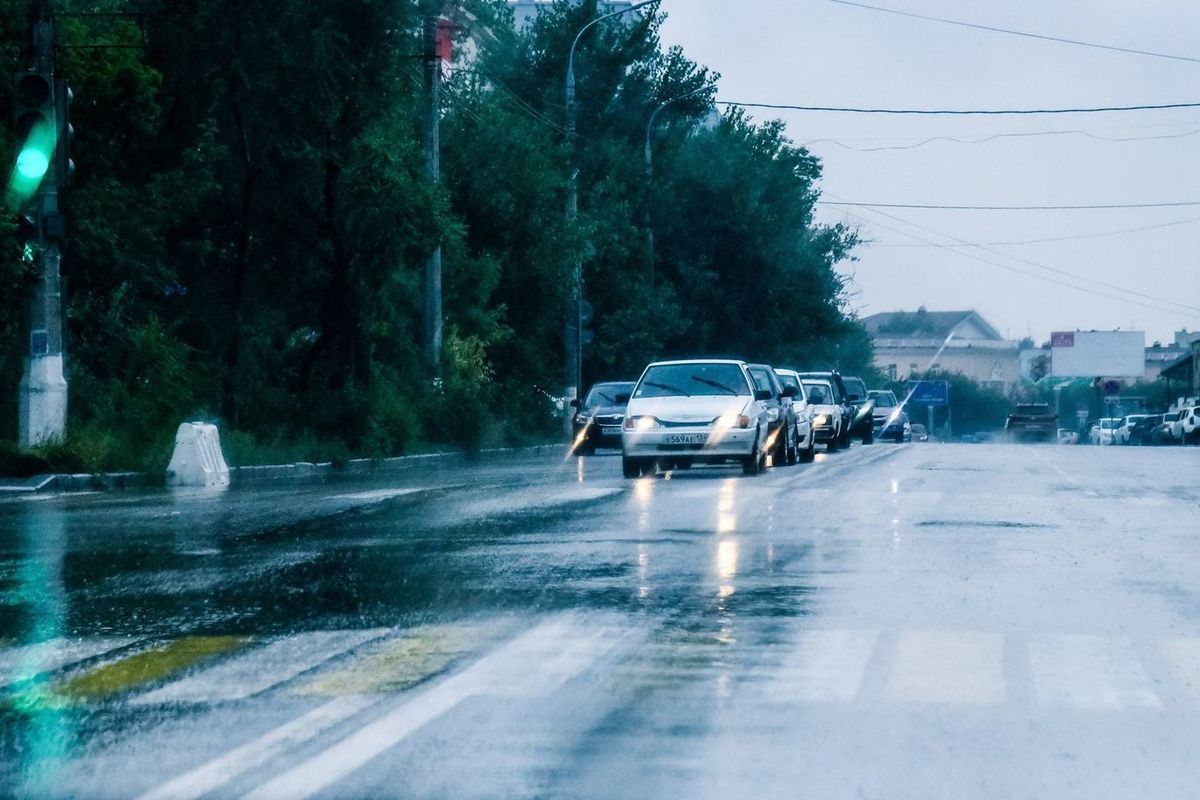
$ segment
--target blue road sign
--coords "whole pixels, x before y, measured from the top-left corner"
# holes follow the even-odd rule
[[[907,403],[934,406],[947,406],[949,402],[949,387],[947,381],[909,381],[906,386],[908,397]]]

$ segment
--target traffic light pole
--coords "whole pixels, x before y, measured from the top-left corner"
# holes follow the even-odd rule
[[[424,143],[427,178],[435,186],[440,179],[439,128],[440,104],[441,60],[438,52],[439,18],[437,13],[442,4],[436,0],[427,0],[423,5],[423,50],[427,107],[424,129]],[[443,310],[442,299],[442,248],[440,242],[430,254],[426,263],[425,278],[425,334],[426,360],[435,381],[442,377]]]
[[[45,174],[31,209],[35,228],[36,254],[41,270],[28,311],[28,350],[18,391],[18,444],[25,449],[63,439],[66,431],[68,389],[63,364],[63,314],[60,267],[63,220],[58,208],[58,177],[54,168]],[[52,75],[54,62],[52,18],[47,0],[37,0],[30,10],[31,69]]]

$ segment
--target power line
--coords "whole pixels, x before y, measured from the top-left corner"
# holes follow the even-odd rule
[[[827,0],[835,4],[945,24],[1045,41],[1116,52],[1194,63],[1200,63],[1200,58],[1116,46],[997,27],[925,15],[870,5],[849,0]]]
[[[1032,109],[921,109],[809,106],[791,104],[714,100],[715,104],[719,105],[778,110],[843,113],[896,115],[953,115],[958,116],[981,115],[1050,115],[1142,111],[1200,108],[1200,102],[1188,102],[1118,106],[1050,108]]]
[[[968,145],[984,144],[999,139],[1036,137],[1062,135],[1076,135],[1099,141],[1118,143],[1186,138],[1200,134],[1200,128],[1183,133],[1128,137],[1108,137],[1081,130],[1062,130],[1000,133],[972,139],[952,136],[938,136],[927,138],[912,144],[871,147],[857,147],[835,139],[818,139],[803,143],[802,148],[817,144],[831,144],[856,152],[875,152],[897,150],[911,150],[936,142],[949,142]]]
[[[1110,237],[1124,234],[1148,231],[1200,222],[1200,217],[1187,219],[1153,225],[1087,234],[1082,234],[1048,238],[1020,240],[1014,241],[997,241],[977,243],[968,243],[957,245],[943,245],[947,247],[976,247],[999,246],[1017,246]],[[881,243],[873,245],[877,247],[898,248],[911,248],[926,247],[930,245],[918,244]]]
[[[929,246],[939,248],[966,258],[1004,270],[1088,294],[1171,314],[1193,318],[1197,315],[1192,312],[1200,309],[1167,301],[1124,288],[1085,278],[1066,271],[980,248],[1001,257],[1019,261],[1066,277],[1112,287],[1126,294],[1115,295],[1108,292],[1090,288],[1002,263],[903,231],[849,212],[843,212],[868,225],[875,225]],[[962,244],[970,244],[952,236],[884,212],[867,209],[871,213],[877,214],[907,225]],[[1128,294],[1138,295],[1162,303],[1180,307],[1170,308],[1133,299]]]
[[[1032,211],[1055,210],[1090,210],[1162,208],[1200,206],[1200,201],[1137,203],[1091,204],[1077,205],[962,205],[940,204],[894,203],[817,200],[819,204],[834,206],[850,206],[870,208],[926,209],[939,210],[990,211]]]

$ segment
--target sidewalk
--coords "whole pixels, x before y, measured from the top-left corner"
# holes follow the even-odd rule
[[[297,462],[292,464],[230,467],[230,486],[242,486],[273,483],[279,481],[319,481],[334,477],[361,477],[385,474],[459,459],[468,463],[480,460],[522,456],[558,455],[565,451],[565,443],[517,448],[486,449],[472,455],[462,451],[455,451],[378,459],[355,459],[340,463],[328,462]],[[115,473],[46,474],[25,478],[0,478],[0,497],[40,493],[44,494],[95,491],[134,490],[163,485],[164,473],[119,472]]]

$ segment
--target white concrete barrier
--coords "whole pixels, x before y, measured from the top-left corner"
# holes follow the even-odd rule
[[[177,431],[174,452],[167,470],[167,484],[173,486],[218,487],[230,485],[230,472],[221,450],[218,431],[215,425],[200,423],[182,423]]]

